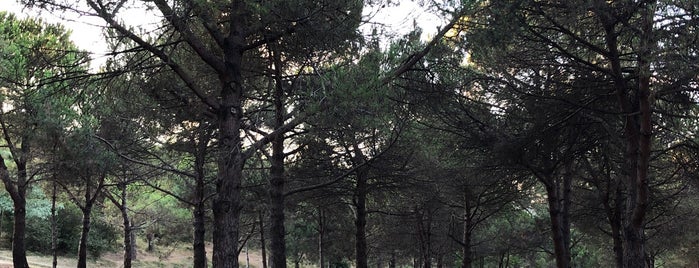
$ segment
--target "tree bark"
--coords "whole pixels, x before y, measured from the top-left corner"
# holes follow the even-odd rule
[[[318,210],[318,244],[319,264],[319,268],[324,268],[325,260],[325,255],[324,257],[325,251],[324,249],[325,245],[325,231],[324,213],[323,209],[319,207]]]
[[[5,159],[0,155],[0,177],[5,187],[13,202],[13,224],[12,247],[13,267],[20,268],[28,268],[25,239],[26,235],[26,193],[27,183],[26,158],[19,156],[13,156],[17,167],[17,182],[12,181],[7,167],[5,163]],[[28,156],[29,152],[28,144],[22,142],[22,156]],[[10,143],[5,124],[2,123],[3,130],[6,142]],[[13,151],[17,149],[15,147],[9,146]]]
[[[205,175],[205,167],[207,151],[207,147],[211,137],[207,130],[208,126],[202,123],[199,127],[198,132],[197,149],[195,152],[195,179],[193,221],[194,232],[193,239],[193,268],[206,268],[208,264],[205,245],[206,226],[205,225],[206,215],[205,198],[206,194],[205,187],[206,182]]]
[[[87,204],[81,209],[83,214],[81,235],[80,237],[78,251],[78,259],[77,268],[87,268],[87,252],[89,233],[91,225],[91,215],[92,203]]]
[[[463,259],[461,267],[464,268],[471,268],[473,261],[473,256],[471,248],[472,227],[471,218],[469,214],[470,211],[466,211],[466,212],[463,228],[463,246],[462,244]]]
[[[396,254],[395,252],[391,252],[391,256],[390,258],[388,267],[391,268],[396,268]]]
[[[52,182],[51,203],[51,238],[52,260],[52,268],[56,268],[57,266],[57,219],[56,210],[57,188],[57,183],[54,177],[54,181]]]
[[[260,235],[261,255],[263,268],[267,268],[268,266],[267,262],[266,245],[265,229],[264,222],[264,212],[260,210],[259,215]]]
[[[418,241],[420,248],[420,253],[419,262],[416,262],[415,267],[419,267],[428,268],[432,265],[431,261],[432,251],[431,237],[432,217],[431,212],[426,209],[424,213],[415,208],[417,227]]]
[[[568,208],[570,200],[569,191],[569,176],[565,174],[562,184],[560,179],[552,177],[554,175],[550,174],[543,178],[545,182],[550,219],[552,236],[554,245],[554,251],[556,262],[556,267],[561,268],[571,268],[570,264],[571,258],[569,244],[570,246],[570,230]]]
[[[132,262],[136,257],[136,246],[132,223],[128,213],[127,194],[127,182],[122,182],[117,185],[120,191],[119,197],[118,201],[114,196],[109,193],[105,194],[108,199],[119,209],[122,219],[123,245],[123,267],[128,268],[132,267]]]
[[[364,168],[357,171],[356,182],[354,197],[354,203],[356,210],[355,229],[355,236],[356,266],[358,268],[368,268],[368,263],[366,233],[367,214],[366,207],[368,173],[366,169]]]
[[[616,23],[610,16],[612,12],[605,2],[599,1],[596,5],[598,16],[605,30],[605,39],[616,92],[616,96],[621,112],[624,116],[624,137],[626,141],[625,161],[623,169],[626,178],[625,185],[628,192],[623,233],[624,267],[631,268],[646,268],[644,246],[644,220],[648,204],[648,178],[649,158],[651,138],[651,113],[649,97],[650,93],[650,52],[652,27],[655,3],[644,3],[639,6],[641,21],[641,26],[639,37],[640,42],[638,57],[638,84],[634,86],[629,85],[623,74],[618,41],[618,36],[615,31]],[[628,94],[629,89],[634,90],[636,94]]]
[[[285,219],[284,212],[284,187],[285,183],[284,172],[284,133],[282,132],[274,136],[271,143],[272,147],[272,153],[270,161],[270,186],[269,190],[270,206],[270,244],[271,268],[286,268],[286,256],[285,233],[284,223]],[[275,119],[274,126],[275,130],[280,129],[284,124],[283,82],[281,57],[275,45],[270,46],[273,61],[275,86],[274,95]]]
[[[205,214],[203,201],[196,204],[193,212],[194,222],[194,228],[193,251],[193,268],[207,268],[207,261],[205,243]]]
[[[631,142],[637,142],[637,158],[632,160],[637,160],[635,176],[629,178],[628,187],[635,189],[629,199],[633,201],[629,210],[631,214],[625,230],[626,239],[625,256],[627,263],[627,267],[640,268],[647,267],[645,248],[644,226],[645,216],[648,209],[649,191],[648,173],[652,132],[650,93],[650,80],[651,74],[650,65],[653,18],[655,11],[655,3],[644,3],[641,7],[641,31],[640,38],[641,44],[639,49],[638,62],[639,74],[638,89],[639,129]]]
[[[20,194],[21,198],[13,199],[14,214],[13,219],[14,219],[13,230],[12,253],[14,267],[25,268],[29,267],[27,260],[25,239],[26,235],[26,203],[25,194]]]
[[[615,264],[617,268],[623,268],[625,263],[624,256],[624,250],[622,228],[623,230],[622,215],[624,206],[623,205],[623,194],[622,190],[617,186],[614,193],[615,194],[614,201],[614,208],[606,201],[604,205],[607,211],[608,217],[610,223],[611,235],[613,239],[613,247],[615,258]]]
[[[123,224],[123,231],[124,235],[123,242],[124,251],[123,262],[123,268],[132,268],[132,261],[135,257],[136,252],[134,246],[136,242],[132,240],[133,238],[133,230],[130,218],[128,214],[127,195],[126,197],[127,189],[126,185],[120,185],[121,191],[121,203],[119,207],[122,216]]]
[[[220,94],[220,104],[217,111],[217,118],[219,133],[218,169],[216,187],[216,196],[213,202],[213,256],[212,260],[213,268],[238,268],[238,243],[240,228],[242,170],[244,160],[242,156],[241,131],[243,82],[242,75],[242,62],[246,36],[244,6],[240,1],[232,1],[230,9],[235,14],[231,14],[229,21],[229,32],[223,43],[224,62],[225,71],[219,74],[222,87]]]

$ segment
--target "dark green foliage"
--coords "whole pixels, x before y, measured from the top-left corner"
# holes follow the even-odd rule
[[[57,252],[61,255],[72,256],[77,251],[80,234],[80,228],[82,220],[82,215],[79,209],[71,205],[69,205],[64,208],[57,211]],[[93,218],[91,228],[88,249],[90,256],[95,258],[104,253],[114,250],[118,245],[119,234],[117,229],[100,218]],[[47,255],[52,253],[51,244],[51,228],[49,218],[28,217],[27,222],[27,250]]]
[[[78,243],[80,236],[80,228],[82,220],[82,216],[80,210],[70,204],[64,207],[62,205],[57,211],[57,252],[61,255],[71,256],[77,251]],[[50,215],[45,214],[41,215],[30,212],[27,219],[27,231],[26,242],[28,251],[47,255],[52,253],[51,242],[51,232]],[[98,257],[102,254],[116,249],[119,236],[118,229],[105,221],[99,217],[92,220],[92,226],[90,236],[90,242],[88,248],[89,252],[92,257]],[[11,243],[11,239],[8,234],[12,233],[12,215],[11,211],[3,211],[2,218],[2,227],[3,237],[2,244],[8,247]],[[29,201],[38,201],[49,202],[49,200],[37,199],[33,199]]]

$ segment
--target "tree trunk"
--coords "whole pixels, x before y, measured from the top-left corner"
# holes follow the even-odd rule
[[[366,169],[363,168],[357,171],[356,186],[354,196],[354,203],[356,210],[356,215],[355,224],[356,230],[355,234],[356,266],[358,268],[368,268],[367,244],[366,237],[366,220],[367,214],[366,209],[367,185],[368,173]]]
[[[217,111],[217,121],[219,130],[216,193],[212,206],[213,216],[213,254],[212,263],[213,268],[238,268],[238,242],[240,230],[241,196],[242,169],[244,160],[242,154],[241,131],[243,79],[241,74],[246,31],[245,14],[241,14],[246,9],[240,1],[232,1],[230,6],[232,13],[229,20],[229,35],[224,39],[223,49],[225,65],[225,72],[219,74],[222,87],[220,94],[220,106]]]
[[[125,184],[120,185],[121,191],[121,201],[119,207],[121,214],[123,222],[123,231],[124,235],[123,242],[124,251],[123,262],[123,268],[132,268],[132,261],[135,257],[135,248],[132,246],[135,244],[132,240],[133,237],[132,232],[132,225],[128,213],[127,198],[126,194],[127,188]]]
[[[13,263],[14,267],[19,268],[28,268],[29,266],[27,260],[25,240],[26,228],[26,201],[25,196],[23,193],[20,198],[13,200],[14,206],[14,224],[12,246],[12,251]]]
[[[87,203],[82,210],[83,215],[82,224],[82,229],[79,243],[78,252],[78,259],[77,268],[87,268],[87,250],[88,244],[87,246],[88,241],[89,233],[91,225],[91,215],[92,203]]]
[[[623,226],[622,220],[623,206],[623,195],[622,191],[620,187],[616,187],[615,191],[614,208],[610,205],[605,203],[605,207],[608,211],[609,218],[611,230],[611,235],[613,239],[613,248],[615,256],[615,264],[617,268],[623,268],[625,262],[624,257],[623,236],[622,232]]]
[[[207,261],[205,243],[205,219],[204,202],[198,202],[195,206],[193,213],[194,221],[194,227],[193,250],[193,268],[207,268]]]
[[[318,244],[319,264],[319,268],[324,268],[325,261],[324,240],[325,233],[324,214],[323,209],[319,207],[318,210]]]
[[[467,211],[465,217],[464,225],[463,229],[463,255],[462,268],[471,268],[473,261],[473,256],[471,248],[472,227],[471,218],[469,214],[468,216],[469,211]]]
[[[391,252],[391,257],[389,261],[389,268],[396,268],[396,254],[395,252]]]
[[[624,267],[631,268],[645,268],[644,235],[643,225],[648,203],[648,176],[650,146],[652,133],[651,122],[651,113],[649,97],[650,93],[650,63],[653,19],[655,2],[644,3],[639,6],[641,21],[639,36],[640,43],[638,51],[638,82],[636,86],[629,85],[624,76],[620,56],[618,38],[615,28],[617,22],[609,19],[610,9],[605,2],[600,1],[598,7],[599,18],[603,25],[605,32],[605,40],[608,51],[607,56],[609,60],[616,90],[616,97],[624,117],[624,135],[626,142],[625,161],[623,169],[626,178],[625,185],[628,192],[626,215],[623,231],[624,249]],[[628,89],[635,89],[637,94],[628,94]]]
[[[284,133],[278,133],[273,139],[271,143],[272,149],[272,155],[270,161],[270,186],[269,190],[270,206],[270,244],[271,268],[286,268],[286,256],[285,235],[284,220],[285,222],[284,209],[284,186],[285,182],[284,173]],[[281,57],[273,44],[271,47],[273,60],[275,85],[274,96],[275,118],[274,126],[276,130],[283,126],[284,122],[284,114],[282,70]]]
[[[417,228],[418,240],[420,251],[419,263],[420,267],[427,268],[431,267],[432,246],[431,243],[431,224],[432,216],[429,210],[425,209],[425,212],[419,211],[416,206],[414,209],[416,216]],[[418,267],[418,263],[416,263],[416,267]]]
[[[136,247],[135,238],[131,221],[128,212],[127,187],[127,182],[122,182],[117,185],[120,191],[119,199],[117,200],[114,196],[109,193],[105,194],[108,199],[119,209],[122,219],[123,243],[123,267],[128,268],[132,267],[132,262],[136,257]]]
[[[150,232],[146,234],[147,244],[146,252],[153,252],[154,250],[154,244],[153,246],[155,235],[151,232]]]
[[[5,163],[5,159],[0,155],[0,177],[5,187],[13,202],[14,213],[13,214],[13,225],[12,248],[13,267],[20,268],[28,268],[25,240],[26,232],[26,184],[27,180],[26,173],[26,164],[21,157],[14,157],[18,172],[17,182],[13,182],[11,178],[7,167]],[[28,153],[28,149],[23,142],[22,151]]]
[[[52,268],[57,268],[57,219],[56,210],[57,188],[57,184],[54,177],[54,181],[52,182],[51,205],[51,238],[52,260]]]
[[[554,246],[554,251],[556,262],[556,267],[561,268],[570,268],[570,261],[571,259],[569,247],[570,243],[569,231],[570,232],[568,209],[566,208],[566,204],[570,197],[566,194],[566,190],[561,191],[561,184],[559,179],[548,177],[549,178],[544,178],[546,187],[548,205],[551,225],[551,229]],[[563,185],[568,185],[564,181]]]
[[[619,223],[614,223],[614,226],[612,226],[611,234],[613,237],[613,248],[615,256],[615,263],[617,268],[623,268],[624,266],[624,253],[622,237],[621,228],[621,221],[617,222]]]
[[[246,264],[246,268],[250,268],[249,250],[249,246],[246,242],[245,246],[245,250]]]
[[[649,192],[648,174],[652,131],[650,93],[650,81],[651,73],[650,66],[652,30],[655,11],[655,3],[646,3],[641,6],[641,29],[640,38],[641,44],[639,50],[638,60],[639,76],[638,81],[639,129],[631,142],[637,142],[637,160],[635,176],[629,178],[628,187],[633,187],[634,191],[629,199],[633,200],[632,207],[627,211],[632,213],[625,229],[626,239],[626,255],[627,267],[640,268],[647,267],[645,249],[644,225],[645,217],[648,208]]]
[[[206,216],[206,206],[205,208],[206,194],[205,188],[206,182],[206,171],[205,167],[209,144],[211,137],[209,130],[209,125],[201,123],[197,130],[198,138],[196,142],[197,148],[194,153],[195,161],[195,185],[194,194],[193,225],[194,229],[193,242],[193,268],[206,268],[208,264],[207,261],[205,243],[206,228],[205,224]]]
[[[267,264],[266,243],[265,235],[264,216],[264,212],[260,210],[259,215],[260,235],[261,255],[263,268],[268,268]]]

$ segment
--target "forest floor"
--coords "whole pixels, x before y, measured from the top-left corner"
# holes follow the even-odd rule
[[[181,245],[179,246],[157,248],[152,252],[146,252],[140,249],[138,250],[137,259],[133,261],[133,267],[150,268],[168,268],[191,267],[193,258],[191,249]],[[123,253],[119,252],[111,252],[102,255],[99,259],[90,259],[88,262],[88,267],[93,267],[116,268],[123,267]],[[30,267],[45,268],[52,268],[52,257],[50,256],[28,253],[28,261]],[[12,254],[10,250],[4,249],[0,251],[0,268],[12,268]],[[77,266],[77,259],[66,256],[58,257],[57,268],[72,268]],[[251,268],[255,268],[262,267],[262,259],[258,250],[250,250],[248,255]],[[240,254],[239,261],[244,268],[247,262],[245,250]],[[211,260],[211,247],[210,244],[207,248],[208,259]]]

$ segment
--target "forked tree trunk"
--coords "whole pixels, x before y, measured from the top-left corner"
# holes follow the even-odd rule
[[[106,196],[119,210],[122,218],[123,248],[123,256],[122,260],[124,268],[128,268],[132,267],[132,262],[136,257],[136,247],[135,240],[132,223],[128,213],[127,186],[124,181],[117,186],[120,191],[119,197],[118,201],[112,194],[107,193]]]
[[[85,183],[86,186],[84,194],[84,204],[81,206],[77,204],[80,208],[82,212],[82,229],[78,247],[78,259],[77,268],[87,268],[87,253],[89,237],[89,233],[91,226],[91,213],[98,196],[102,190],[106,176],[105,174],[100,174],[99,180],[93,190],[91,180],[95,177],[87,177]]]
[[[27,179],[26,174],[26,165],[20,156],[13,159],[17,165],[18,174],[17,182],[12,181],[7,167],[5,163],[5,159],[0,155],[0,180],[2,180],[6,190],[12,199],[14,212],[13,217],[12,254],[13,260],[13,266],[19,268],[28,268],[25,240],[26,232],[26,186]],[[28,153],[28,148],[25,149],[23,142],[22,153]]]
[[[647,267],[645,247],[644,227],[649,197],[649,186],[648,177],[652,131],[650,92],[650,83],[651,73],[650,64],[653,24],[655,12],[655,3],[650,1],[641,5],[641,18],[640,45],[638,59],[639,76],[638,81],[638,102],[639,108],[638,129],[629,138],[630,142],[637,142],[637,158],[629,161],[637,161],[635,176],[629,178],[627,187],[634,188],[630,197],[629,219],[625,228],[626,252],[625,256],[628,268],[642,268]]]
[[[653,17],[655,13],[655,1],[648,1],[639,5],[640,17],[640,29],[638,37],[640,41],[637,57],[638,71],[638,84],[634,86],[629,84],[625,78],[622,63],[619,40],[616,28],[618,21],[611,20],[609,15],[612,11],[606,2],[600,1],[595,4],[605,32],[605,40],[608,51],[607,56],[609,60],[616,93],[616,97],[620,107],[620,113],[624,115],[624,137],[626,141],[625,161],[623,170],[626,177],[625,184],[628,194],[623,232],[624,267],[631,268],[646,268],[644,241],[644,221],[648,206],[648,173],[651,138],[652,134],[650,92],[650,80],[651,74],[650,65],[652,46]],[[628,94],[629,89],[634,89],[636,94]]]

